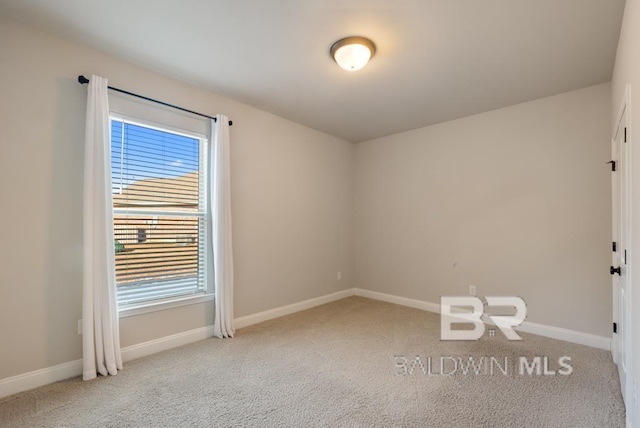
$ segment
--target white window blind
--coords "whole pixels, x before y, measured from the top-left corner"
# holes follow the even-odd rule
[[[112,117],[111,121],[112,141],[112,193],[113,197],[116,279],[118,290],[118,302],[121,307],[154,300],[205,292],[206,288],[207,243],[206,222],[207,140],[195,135],[183,134],[149,125]]]

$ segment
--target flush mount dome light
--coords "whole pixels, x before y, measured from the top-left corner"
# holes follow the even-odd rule
[[[336,42],[331,46],[330,53],[332,57],[341,68],[348,71],[356,71],[364,67],[374,55],[376,50],[374,43],[367,38],[356,36],[344,38]]]

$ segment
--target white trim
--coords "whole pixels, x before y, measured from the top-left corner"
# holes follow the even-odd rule
[[[155,302],[145,302],[139,305],[128,307],[124,306],[118,309],[119,318],[124,318],[157,311],[165,310],[178,307],[206,302],[214,300],[214,294],[208,294],[198,293],[195,295],[183,296],[171,298],[168,300],[159,300]]]
[[[2,379],[0,381],[0,398],[20,392],[62,380],[82,374],[82,359],[73,361],[57,365]]]
[[[122,356],[124,362],[129,361],[188,344],[213,337],[213,326],[211,325],[192,330],[175,334],[157,339],[126,347],[121,350]]]
[[[265,311],[250,315],[234,319],[235,328],[242,328],[287,315],[308,309],[328,303],[346,298],[354,295],[354,288],[345,290],[318,297]]]
[[[435,313],[440,313],[440,305],[435,303],[402,297],[385,293],[378,292],[359,288],[354,288],[354,295],[395,304],[414,308]]]
[[[6,378],[0,380],[0,398],[20,392],[35,388],[82,374],[82,359]],[[122,348],[122,360],[125,362],[150,355],[173,348],[213,337],[213,326],[211,325],[180,333]],[[236,328],[240,328],[308,309],[348,297],[354,294],[353,289],[349,289],[285,306],[235,319]],[[157,305],[128,309],[119,313],[121,318],[173,307],[193,304],[213,300],[213,293],[195,298],[191,297]]]
[[[161,120],[157,121],[138,117],[119,112],[111,107],[109,114],[109,118],[118,121],[138,126],[150,128],[156,130],[194,139],[208,141],[208,137],[205,133],[187,129],[184,127],[176,126],[168,124]],[[199,122],[205,126],[210,121],[206,118],[192,117],[190,118]],[[152,108],[154,107],[162,109],[162,108],[155,105],[148,106]],[[174,112],[172,111],[167,113],[170,114]]]
[[[0,380],[0,398],[20,392],[77,376],[82,375],[82,359],[73,361],[7,378]],[[213,325],[204,327],[168,336],[123,348],[121,351],[123,360],[125,362],[195,342],[213,337]]]
[[[591,334],[568,329],[525,321],[523,324],[515,329],[524,332],[550,338],[587,346],[608,351],[611,349],[611,339],[608,337]]]
[[[301,311],[346,298],[354,295],[427,311],[439,313],[439,304],[358,288],[351,288],[315,298],[246,316],[234,319],[236,328],[241,328]],[[20,392],[72,377],[82,375],[82,359],[69,362],[7,378],[0,380],[0,398]],[[199,328],[127,347],[121,350],[124,362],[128,361],[209,338],[213,337],[213,325]],[[525,322],[518,330],[542,336],[602,349],[609,350],[611,341],[609,338],[562,328],[533,323]]]
[[[37,370],[0,380],[0,398],[17,393],[66,379],[82,374],[82,360],[81,359]],[[195,342],[213,337],[213,326],[211,325],[192,330],[129,346],[121,350],[123,361],[125,362]],[[235,319],[236,328],[240,328],[308,309],[354,295],[353,289],[346,290],[315,298]],[[189,298],[157,305],[130,309],[120,312],[120,317],[132,316],[148,312],[213,300],[214,295],[205,295],[198,298]]]
[[[619,177],[625,182],[624,195],[620,195],[619,183],[614,175],[612,182],[612,216],[613,236],[619,246],[618,253],[612,253],[612,266],[618,265],[623,269],[626,295],[625,308],[620,309],[620,285],[612,277],[613,293],[613,322],[617,323],[620,328],[617,334],[613,334],[611,344],[613,360],[618,366],[618,374],[622,372],[621,365],[626,369],[620,383],[624,399],[628,409],[634,409],[633,405],[629,406],[634,397],[633,384],[634,359],[632,341],[633,331],[636,327],[631,321],[634,296],[634,267],[632,262],[626,258],[626,250],[632,247],[632,229],[634,224],[632,211],[633,203],[632,154],[633,146],[632,141],[631,86],[628,82],[624,87],[624,92],[612,131],[612,159],[618,162],[617,172],[624,172],[625,176]],[[619,208],[627,208],[623,214],[627,221],[626,230],[621,230],[621,225],[617,224]],[[624,128],[626,140],[619,144],[618,133]],[[633,410],[627,412],[628,426],[632,418]],[[623,355],[619,353],[620,345],[624,346]],[[620,256],[620,251],[625,251],[624,261]],[[620,155],[626,149],[626,154],[623,159]]]
[[[535,334],[541,336],[592,347],[609,351],[611,347],[611,339],[608,337],[595,335],[563,328],[535,323],[525,321],[517,330],[527,333]],[[357,288],[354,288],[355,295],[419,309],[431,312],[440,313],[440,309],[439,304],[415,299],[411,299],[374,291]]]

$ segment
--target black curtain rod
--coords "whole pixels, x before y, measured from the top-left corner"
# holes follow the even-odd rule
[[[156,103],[186,112],[203,117],[211,119],[217,122],[217,118],[204,114],[184,108],[161,101],[137,94],[124,90],[110,86],[108,86],[108,89],[128,95],[139,98]],[[89,84],[89,79],[82,75],[78,76],[79,84]],[[233,124],[231,120],[228,121],[230,126]]]

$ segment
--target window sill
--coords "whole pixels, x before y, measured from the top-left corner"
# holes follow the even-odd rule
[[[148,302],[121,308],[118,309],[119,318],[124,318],[173,308],[206,302],[214,300],[214,294],[205,294],[201,293],[196,295],[160,300],[153,302]]]

